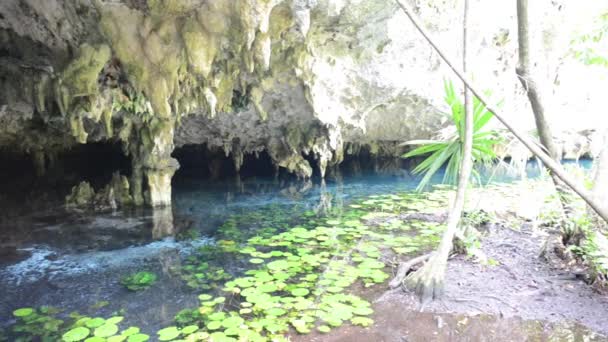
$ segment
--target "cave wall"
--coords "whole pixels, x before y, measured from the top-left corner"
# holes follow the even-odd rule
[[[245,155],[265,151],[275,165],[301,177],[311,177],[315,166],[323,177],[327,168],[342,161],[346,152],[354,154],[362,148],[380,155],[400,155],[399,141],[427,138],[444,125],[443,80],[453,77],[392,1],[365,0],[3,0],[0,5],[0,146],[39,156],[55,153],[78,144],[106,141],[119,142],[133,163],[129,186],[135,204],[168,205],[171,200],[171,178],[180,165],[170,155],[176,147],[199,144],[223,151],[240,169]],[[515,5],[477,0],[471,4],[478,20],[473,26],[473,59],[478,83],[504,99],[505,108],[525,126],[532,123],[527,102],[515,74],[516,54]],[[536,42],[547,63],[541,73],[548,80],[560,71],[574,64],[567,59],[566,28],[556,24],[568,15],[570,8],[557,1],[543,0],[536,13],[540,19]],[[409,1],[451,57],[461,56],[459,45],[462,0]],[[561,95],[565,90],[554,82],[550,87]]]

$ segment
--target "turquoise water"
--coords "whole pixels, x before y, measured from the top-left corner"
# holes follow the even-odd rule
[[[371,195],[409,191],[415,188],[419,179],[405,169],[395,168],[380,173],[371,168],[359,172],[345,171],[331,175],[325,180],[316,179],[305,181],[293,178],[253,177],[242,179],[205,180],[192,177],[176,177],[173,186],[173,207],[162,211],[145,210],[101,213],[95,215],[65,212],[59,206],[8,222],[0,223],[1,238],[5,251],[0,260],[0,326],[12,323],[11,312],[16,308],[48,305],[95,316],[107,316],[124,309],[128,323],[152,332],[169,324],[180,309],[198,307],[197,295],[202,291],[190,287],[172,271],[187,264],[187,258],[199,248],[222,239],[232,239],[229,233],[247,236],[261,234],[270,226],[280,230],[312,218],[338,213],[351,201]],[[143,269],[153,271],[159,275],[159,282],[143,293],[131,293],[119,284],[121,277]],[[219,260],[212,265],[235,275],[243,272],[245,267],[238,259]],[[518,177],[507,172],[484,173],[484,179],[499,182],[509,182]],[[529,177],[539,176],[538,167],[530,162],[527,171]],[[590,163],[583,160],[582,166],[589,169]],[[440,183],[440,174],[433,180]]]

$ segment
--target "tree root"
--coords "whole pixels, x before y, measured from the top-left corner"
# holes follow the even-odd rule
[[[406,278],[407,274],[411,268],[417,264],[428,260],[434,253],[427,253],[429,254],[422,255],[405,262],[399,264],[395,277],[389,282],[389,288],[394,289],[398,287],[403,284],[404,279]]]
[[[419,269],[415,272],[410,274],[405,280],[404,283],[407,288],[414,291],[419,297],[422,303],[426,303],[434,299],[438,299],[443,295],[444,289],[444,281],[447,264],[447,258],[444,253],[438,253],[433,254],[428,261]]]

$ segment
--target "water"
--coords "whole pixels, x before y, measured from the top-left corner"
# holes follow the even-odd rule
[[[199,290],[191,289],[174,273],[197,248],[227,238],[217,230],[236,216],[240,218],[234,225],[237,231],[245,234],[255,234],[271,224],[281,230],[308,218],[338,212],[352,200],[371,195],[407,191],[416,187],[419,178],[402,169],[394,169],[389,172],[380,173],[371,171],[334,175],[323,181],[317,179],[310,181],[256,177],[245,179],[227,179],[216,181],[183,177],[175,179],[173,189],[173,208],[162,211],[144,210],[102,213],[94,215],[66,212],[59,205],[0,224],[0,326],[12,323],[11,313],[15,308],[48,305],[95,316],[107,316],[120,311],[126,312],[128,323],[152,332],[171,323],[174,316],[180,309],[197,307]],[[121,277],[143,269],[153,271],[159,275],[159,282],[142,293],[128,292],[120,283]],[[222,260],[220,265],[229,272],[237,274],[244,272],[244,265],[237,260]],[[492,174],[492,181],[510,181],[516,177],[507,173]],[[532,162],[528,167],[528,176],[538,176],[538,169]],[[589,162],[584,162],[583,167],[589,168]],[[440,182],[440,174],[433,181]]]

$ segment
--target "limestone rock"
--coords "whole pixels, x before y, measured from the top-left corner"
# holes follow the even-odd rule
[[[165,205],[171,201],[170,179],[178,166],[171,156],[172,149],[188,144],[204,144],[211,149],[223,149],[239,166],[245,154],[267,151],[276,165],[305,178],[314,174],[309,159],[315,159],[320,174],[342,161],[345,153],[356,153],[363,148],[375,155],[400,156],[399,142],[427,138],[446,125],[442,81],[455,78],[392,1],[376,0],[74,0],[5,0],[0,2],[0,41],[6,48],[0,58],[0,147],[52,153],[80,144],[107,140],[120,141],[132,161],[131,197],[135,204]],[[608,86],[608,70],[586,70],[568,52],[573,28],[582,12],[592,15],[603,5],[574,6],[542,1],[532,9],[539,20],[534,43],[546,66],[540,71],[549,94],[554,94],[560,107],[550,108],[550,120],[577,113],[577,132],[592,127],[603,107],[601,91]],[[510,2],[472,1],[471,53],[474,81],[504,103],[503,108],[519,126],[531,128],[534,120],[514,70],[517,62],[515,6]],[[456,60],[461,56],[460,33],[462,0],[438,1],[413,1],[417,13],[450,57]],[[564,155],[577,156],[587,149],[579,138],[559,134],[558,139],[570,141]],[[577,86],[581,75],[596,82],[590,87]],[[143,195],[144,181],[150,191]]]

